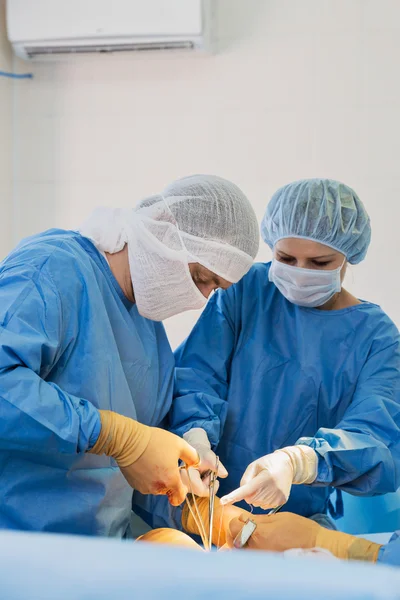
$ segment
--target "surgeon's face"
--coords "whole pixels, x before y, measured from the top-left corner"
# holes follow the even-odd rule
[[[294,238],[288,238],[277,241],[274,250],[274,258],[279,261],[289,265],[307,269],[328,270],[333,270],[340,267],[345,259],[344,255],[323,244],[314,241]],[[346,270],[346,263],[341,272],[341,280],[343,281]]]
[[[232,284],[201,265],[198,263],[190,263],[189,266],[190,271],[193,281],[201,293],[207,298],[209,297],[212,292],[219,288],[224,289],[228,289]]]

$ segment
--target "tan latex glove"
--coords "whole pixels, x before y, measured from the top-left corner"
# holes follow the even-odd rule
[[[196,450],[181,438],[164,430],[143,425],[132,419],[123,416],[111,411],[100,410],[101,428],[99,437],[95,445],[89,452],[98,455],[105,454],[114,458],[120,468],[123,475],[131,486],[144,494],[163,494],[167,495],[171,504],[176,507],[183,502],[188,490],[182,483],[178,466],[179,459],[189,466],[196,466],[199,460]]]
[[[314,521],[291,513],[282,513],[273,515],[251,515],[257,523],[257,527],[244,549],[257,550],[264,550],[276,552],[283,552],[293,548],[301,548],[305,549],[320,548],[327,550],[339,559],[349,559],[376,562],[380,545],[368,541],[354,536],[335,531],[329,530],[321,526]],[[227,534],[227,545],[232,548],[234,539],[243,527],[246,518],[240,516],[230,522]]]
[[[213,545],[220,547],[226,545],[226,534],[231,520],[243,515],[245,520],[250,517],[254,518],[250,513],[234,506],[227,506],[223,507],[220,502],[220,499],[216,497],[214,507],[213,532]],[[184,529],[189,533],[200,535],[192,515],[186,504],[183,510],[181,523]],[[201,515],[202,521],[205,525],[206,533],[208,536],[209,510],[209,499],[204,497],[196,497],[197,506]]]

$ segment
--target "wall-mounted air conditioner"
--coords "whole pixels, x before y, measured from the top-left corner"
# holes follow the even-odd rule
[[[25,59],[41,59],[70,54],[103,52],[101,53],[144,50],[164,50],[169,49],[210,50],[212,11],[212,0],[7,0],[7,24],[8,36],[16,54]]]

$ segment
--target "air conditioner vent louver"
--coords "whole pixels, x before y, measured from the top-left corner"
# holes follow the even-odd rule
[[[86,53],[108,53],[134,51],[174,50],[185,49],[193,49],[193,42],[175,41],[173,42],[127,43],[108,45],[83,45],[79,46],[75,45],[67,46],[25,46],[26,53],[29,58],[33,58],[38,56],[49,55],[81,54]]]

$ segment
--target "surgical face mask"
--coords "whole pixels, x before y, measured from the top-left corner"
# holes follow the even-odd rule
[[[320,307],[330,300],[334,294],[341,291],[341,271],[345,260],[340,267],[334,270],[318,270],[301,268],[288,265],[273,259],[271,267],[269,271],[269,279],[291,303],[304,307]]]
[[[79,230],[83,236],[89,238],[100,252],[113,254],[119,252],[127,245],[130,273],[138,310],[141,315],[155,321],[160,321],[184,311],[202,308],[208,301],[192,280],[189,267],[189,263],[198,263],[230,282],[235,283],[248,271],[253,261],[252,257],[235,246],[226,243],[225,238],[229,229],[224,219],[220,219],[221,239],[209,238],[179,230],[174,214],[185,216],[193,225],[187,229],[196,231],[196,219],[201,218],[201,202],[206,199],[199,195],[198,212],[193,213],[192,196],[168,196],[168,204],[162,195],[156,195],[149,204],[144,203],[135,210],[125,209],[97,208],[81,226]],[[217,202],[214,210],[217,218],[220,212],[217,198],[213,198],[212,203]],[[231,218],[236,214],[231,206]],[[172,213],[170,205],[176,206]],[[207,231],[205,225],[201,231]]]
[[[134,218],[132,224],[135,228],[135,235],[131,236],[128,245],[128,255],[133,288],[138,311],[143,317],[156,321],[161,321],[184,311],[203,308],[208,299],[202,294],[193,281],[189,268],[190,256],[185,247],[178,227],[169,206],[165,203],[171,215],[171,222],[157,221],[144,217],[140,219]]]

